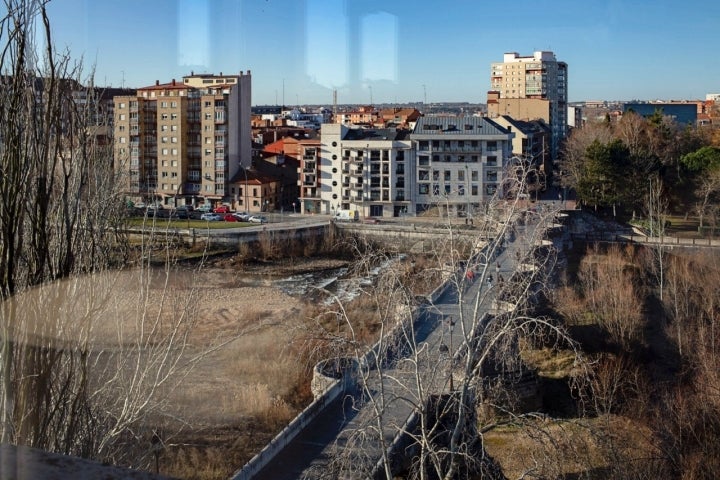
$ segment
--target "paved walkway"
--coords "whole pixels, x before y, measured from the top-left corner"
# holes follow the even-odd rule
[[[498,275],[509,279],[532,245],[537,243],[536,234],[542,230],[535,222],[528,226],[518,226],[513,233],[507,236],[506,248],[487,262],[480,262],[474,281],[469,283],[463,280],[463,293],[450,284],[434,304],[420,310],[415,326],[413,341],[415,345],[381,370],[370,369],[364,390],[350,392],[326,409],[278,455],[279,456],[254,478],[275,480],[333,478],[366,478],[417,405],[422,404],[429,394],[438,393],[450,388],[450,354],[458,349],[469,336],[473,326],[490,310],[498,285]],[[464,279],[465,269],[456,271],[459,278]]]

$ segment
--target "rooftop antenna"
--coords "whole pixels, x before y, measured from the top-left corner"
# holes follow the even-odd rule
[[[337,89],[334,89],[333,92],[333,120],[335,120],[337,116]]]

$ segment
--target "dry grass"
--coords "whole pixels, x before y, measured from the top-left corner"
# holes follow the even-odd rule
[[[648,441],[649,433],[645,427],[624,417],[605,416],[591,419],[528,422],[521,426],[516,425],[494,429],[483,436],[484,444],[489,454],[499,462],[507,478],[587,478],[591,479],[620,478],[614,473],[630,471],[631,464],[639,468],[644,459],[653,458],[654,448]]]
[[[521,353],[521,357],[525,364],[537,371],[538,375],[549,378],[558,379],[571,377],[578,373],[577,357],[575,352],[568,350],[559,350],[550,348],[530,349],[525,348]]]

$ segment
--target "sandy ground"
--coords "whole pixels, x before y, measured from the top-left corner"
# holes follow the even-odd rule
[[[1,306],[0,319],[3,325],[25,326],[14,333],[17,339],[32,344],[71,346],[82,344],[107,352],[126,350],[153,329],[169,335],[175,326],[190,327],[188,339],[190,346],[184,358],[205,352],[192,370],[174,390],[168,392],[171,408],[166,413],[192,423],[207,425],[233,423],[274,406],[296,386],[299,366],[295,340],[301,333],[303,302],[270,285],[273,277],[339,266],[340,262],[332,260],[314,260],[268,265],[236,265],[232,259],[219,258],[199,271],[187,266],[168,272],[155,268],[150,274],[137,269],[64,280],[28,291]],[[22,322],[14,321],[20,315]]]

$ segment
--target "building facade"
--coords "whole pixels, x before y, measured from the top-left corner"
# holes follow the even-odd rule
[[[502,198],[505,192],[504,180],[512,153],[512,139],[514,134],[486,117],[466,116],[420,117],[411,136],[416,160],[414,184],[412,195],[413,211],[418,214],[436,208],[440,215],[458,216],[471,215],[493,198]]]
[[[354,128],[339,124],[324,124],[321,129],[321,145],[317,176],[319,183],[319,202],[303,201],[303,212],[311,205],[318,205],[320,210],[315,212],[332,214],[340,210],[357,210],[362,217],[389,217],[415,213],[412,200],[414,168],[412,144],[408,138],[408,131],[391,129],[372,129]]]
[[[116,171],[120,174],[128,197],[140,200],[149,199],[169,206],[204,203],[232,203],[229,182],[242,167],[249,167],[252,161],[250,119],[251,77],[249,72],[238,75],[192,75],[184,77],[182,82],[161,83],[138,89],[135,95],[114,97],[115,122],[114,129],[115,146],[114,157]]]
[[[356,210],[361,217],[397,217],[422,214],[428,212],[445,216],[470,216],[492,200],[503,197],[512,154],[512,140],[515,134],[488,118],[472,116],[438,116],[419,118],[413,130],[373,129],[337,124],[323,124],[321,131],[321,140],[316,151],[304,158],[299,175],[300,180],[302,213],[333,214],[339,210]],[[527,148],[536,148],[534,143]],[[532,136],[533,142],[539,137]]]
[[[508,115],[519,120],[531,120],[540,118],[551,126],[550,152],[553,159],[557,159],[561,143],[567,135],[567,105],[568,87],[567,64],[557,60],[552,51],[535,51],[532,56],[522,56],[514,52],[504,54],[503,62],[493,63],[491,67],[491,90],[488,94],[488,115],[492,118],[502,115]]]

